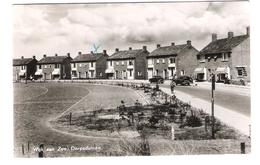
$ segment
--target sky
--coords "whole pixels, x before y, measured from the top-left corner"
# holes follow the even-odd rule
[[[236,35],[241,35],[246,33],[246,27],[250,25],[249,14],[249,2],[242,1],[240,2],[220,2],[154,3],[132,3],[110,4],[66,4],[44,5],[13,5],[13,58],[28,57],[35,55],[37,59],[41,59],[43,55],[52,56],[56,53],[59,55],[65,55],[69,52],[72,57],[76,57],[79,51],[83,53],[88,53],[91,51],[95,51],[94,47],[98,47],[97,51],[100,52],[105,49],[111,56],[115,49],[124,50],[129,48],[138,49],[145,45],[150,52],[156,48],[156,44],[160,44],[164,46],[170,45],[173,41],[176,45],[181,44],[185,44],[187,40],[191,40],[194,47],[199,50],[206,46],[211,40],[211,34],[216,33],[219,38],[225,38],[230,30]]]

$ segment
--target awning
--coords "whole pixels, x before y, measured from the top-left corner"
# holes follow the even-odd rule
[[[109,68],[105,70],[105,73],[114,73],[114,69],[113,68]]]
[[[20,70],[19,75],[20,76],[24,76],[26,71],[27,70]]]
[[[197,68],[193,71],[196,73],[204,73],[204,68]]]
[[[227,69],[224,67],[219,67],[216,69],[216,73],[227,73]]]
[[[42,70],[37,70],[35,74],[36,75],[42,75]]]
[[[59,69],[55,69],[52,73],[52,75],[60,75],[60,70]]]

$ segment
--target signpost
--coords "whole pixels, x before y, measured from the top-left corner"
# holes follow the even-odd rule
[[[214,97],[215,83],[215,74],[212,74],[211,78],[212,84],[212,93],[211,104],[212,102],[211,106],[212,120],[212,139],[215,139],[215,132],[214,127],[215,123],[214,112]]]

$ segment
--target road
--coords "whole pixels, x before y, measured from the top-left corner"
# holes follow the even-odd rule
[[[251,103],[250,93],[250,89],[237,88],[233,87],[227,88],[229,87],[217,87],[215,91],[215,104],[223,107],[240,113],[247,116],[250,116],[250,112],[251,106],[250,101]],[[211,91],[210,87],[198,86],[177,86],[175,90],[180,91],[190,95],[210,102],[211,100]],[[163,84],[159,86],[170,88],[168,84]]]

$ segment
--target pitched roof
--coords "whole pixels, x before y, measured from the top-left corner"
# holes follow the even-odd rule
[[[107,58],[110,60],[123,59],[135,59],[136,56],[144,54],[148,54],[149,52],[142,49],[136,49],[134,50],[125,50],[116,52]]]
[[[239,35],[241,36],[237,36],[230,38],[226,38],[217,40],[210,43],[199,52],[199,54],[212,54],[226,52],[230,52],[231,50],[242,42],[250,36],[246,35]]]
[[[39,61],[37,62],[40,64],[50,64],[61,63],[67,58],[69,57],[67,56],[47,56],[43,58]]]
[[[30,63],[30,62],[34,60],[34,58],[22,58],[20,59],[13,59],[13,66],[17,66],[26,65]]]
[[[181,50],[187,46],[187,44],[184,44],[180,45],[168,46],[160,47],[151,52],[148,56],[149,57],[162,56],[177,55]]]
[[[96,61],[105,54],[101,53],[91,53],[89,54],[83,54],[79,55],[72,60],[72,62],[87,62]]]

